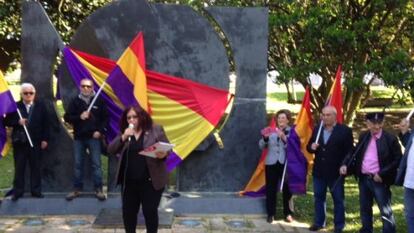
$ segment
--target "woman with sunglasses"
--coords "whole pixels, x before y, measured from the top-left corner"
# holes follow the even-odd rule
[[[151,146],[157,142],[169,142],[162,127],[154,124],[149,114],[143,110],[137,107],[128,107],[122,114],[120,122],[120,134],[108,145],[108,152],[113,155],[118,155],[119,160],[116,181],[122,188],[122,212],[124,225],[126,233],[136,233],[137,217],[141,204],[145,221],[147,233],[155,233],[158,229],[158,208],[164,188],[168,181],[168,176],[165,161],[168,152],[164,151],[156,153],[156,158],[140,155],[139,152]]]

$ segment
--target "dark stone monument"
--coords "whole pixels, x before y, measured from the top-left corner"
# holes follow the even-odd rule
[[[38,2],[22,1],[22,30],[21,45],[22,69],[21,82],[31,82],[37,89],[37,97],[45,101],[49,114],[49,121],[51,128],[49,146],[45,153],[42,154],[42,181],[43,191],[61,192],[69,190],[72,186],[72,176],[73,172],[72,165],[72,141],[69,135],[66,131],[57,115],[56,110],[55,101],[52,89],[52,76],[58,53],[62,43],[59,36],[44,11],[42,7]],[[27,185],[31,179],[26,179]]]
[[[267,26],[268,13],[266,8],[233,8],[211,7],[205,10],[216,22],[224,33],[230,45],[236,68],[236,84],[235,101],[229,120],[220,134],[224,144],[224,149],[219,149],[216,142],[206,143],[186,158],[178,169],[178,191],[234,192],[241,190],[248,181],[258,161],[260,154],[257,144],[260,128],[266,124],[266,108]],[[111,3],[99,9],[87,18],[78,29],[69,45],[73,48],[96,55],[116,60],[139,31],[144,32],[147,68],[155,71],[181,77],[224,89],[229,89],[230,67],[226,49],[211,23],[188,6],[156,4],[150,4],[143,0],[124,0]],[[72,141],[56,115],[53,102],[51,79],[57,52],[61,46],[57,36],[46,16],[41,17],[42,10],[39,3],[23,1],[23,28],[22,45],[23,67],[22,79],[34,83],[39,91],[39,96],[47,101],[51,113],[53,129],[51,145],[44,159],[44,165],[42,170],[44,190],[51,191],[69,191],[72,187],[73,166]],[[68,100],[78,92],[65,66],[61,65],[60,91],[65,108],[68,104]],[[115,159],[109,159],[109,190],[115,190],[113,180],[116,163]]]

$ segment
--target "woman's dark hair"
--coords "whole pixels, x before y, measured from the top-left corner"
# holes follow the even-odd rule
[[[124,132],[125,129],[129,127],[128,126],[127,115],[129,111],[133,110],[136,114],[138,118],[139,126],[138,124],[138,129],[143,129],[141,130],[146,131],[152,128],[153,122],[152,118],[151,117],[146,111],[139,107],[131,106],[129,107],[127,107],[123,112],[120,121],[120,128],[121,132]]]
[[[282,110],[277,111],[275,115],[275,120],[277,120],[278,116],[281,114],[285,114],[289,123],[290,123],[291,119],[291,112],[289,110],[285,109],[280,109]]]

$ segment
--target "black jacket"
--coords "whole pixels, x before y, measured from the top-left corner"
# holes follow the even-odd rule
[[[385,184],[389,185],[393,184],[396,176],[397,170],[400,160],[402,156],[401,148],[397,138],[393,135],[389,133],[382,129],[382,134],[380,138],[376,142],[377,149],[378,155],[378,159],[380,168],[379,175],[382,179]],[[358,142],[355,148],[358,150],[355,154],[354,161],[350,163],[350,169],[356,173],[354,174],[358,177],[361,176],[361,172],[363,159],[365,155],[366,150],[372,137],[370,131],[366,131],[360,134]],[[344,164],[348,164],[351,158],[351,155],[344,160]],[[357,148],[362,147],[359,149]]]
[[[311,145],[315,142],[319,125],[315,129],[307,145],[308,152],[315,154],[313,169],[313,176],[326,179],[331,181],[336,179],[339,175],[339,169],[343,160],[352,150],[353,142],[353,138],[351,129],[345,125],[337,123],[334,127],[332,133],[329,138],[326,144],[324,143],[323,136],[323,131],[321,132],[318,144],[320,144],[316,151],[311,149]]]
[[[408,156],[409,151],[412,145],[412,140],[413,134],[410,132],[405,133],[407,134],[399,134],[399,138],[401,142],[405,148],[404,155],[402,158],[398,168],[396,177],[395,182],[396,185],[402,186],[404,183],[405,176],[407,168],[407,164]]]
[[[30,114],[28,114],[25,106],[22,101],[17,102],[17,108],[20,110],[22,117],[28,119],[28,123],[27,128],[34,146],[40,146],[40,141],[49,141],[49,128],[50,122],[48,119],[48,115],[46,107],[43,102],[36,100],[33,104],[31,108]],[[9,113],[5,118],[4,123],[6,126],[13,127],[12,135],[11,137],[14,145],[19,144],[24,144],[29,143],[25,134],[23,126],[18,124],[20,118],[17,112]]]
[[[92,138],[93,132],[98,131],[102,134],[104,134],[108,123],[108,114],[106,106],[102,100],[98,97],[94,105],[91,110],[91,117],[85,120],[81,120],[80,116],[82,112],[86,111],[88,108],[88,104],[84,101],[78,96],[72,99],[64,116],[64,120],[69,123],[73,125],[74,131],[74,139],[85,139]]]

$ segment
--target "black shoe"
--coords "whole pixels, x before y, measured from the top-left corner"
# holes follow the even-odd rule
[[[318,231],[323,228],[323,227],[315,225],[314,223],[313,225],[309,227],[309,231]]]
[[[44,195],[41,193],[32,193],[32,197],[39,198],[44,198]]]
[[[274,219],[273,216],[268,216],[267,218],[267,222],[270,223],[272,223]]]
[[[15,202],[22,196],[13,195],[11,199],[14,203]]]

